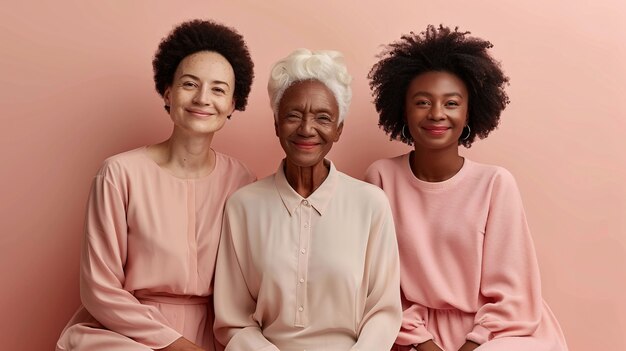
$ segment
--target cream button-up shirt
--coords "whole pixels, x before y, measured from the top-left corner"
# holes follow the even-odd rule
[[[398,252],[392,216],[387,198],[380,189],[339,172],[331,162],[329,175],[315,192],[307,198],[300,196],[288,183],[281,164],[277,173],[239,190],[227,201],[216,271],[215,284],[216,336],[226,347],[226,351],[279,350],[284,351],[389,350],[397,335],[401,321]]]

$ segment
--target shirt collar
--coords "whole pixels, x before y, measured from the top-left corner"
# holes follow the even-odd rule
[[[330,163],[329,174],[323,182],[309,197],[305,198],[296,192],[287,181],[284,171],[284,159],[280,164],[275,176],[275,184],[283,203],[290,215],[293,215],[294,211],[302,204],[309,204],[322,216],[335,192],[338,181],[339,175],[332,161],[327,160]]]

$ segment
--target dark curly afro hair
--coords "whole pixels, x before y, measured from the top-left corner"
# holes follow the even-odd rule
[[[249,52],[243,37],[232,28],[211,21],[199,20],[193,20],[182,23],[173,29],[160,43],[152,62],[153,66],[155,86],[158,93],[163,96],[167,88],[172,84],[175,72],[180,62],[186,57],[199,51],[211,51],[221,54],[230,64],[234,70],[235,80],[234,98],[236,110],[244,111],[247,104],[247,100],[254,76],[253,65]]]
[[[468,90],[469,97],[468,124],[471,130],[470,136],[463,140],[459,140],[459,144],[469,148],[477,136],[482,139],[498,126],[501,113],[510,101],[504,89],[510,79],[505,76],[499,63],[490,56],[487,50],[493,46],[489,41],[469,36],[470,32],[459,32],[458,27],[453,30],[447,27],[429,25],[425,31],[417,35],[412,32],[408,35],[403,35],[400,40],[388,45],[379,56],[380,61],[373,66],[368,75],[376,109],[379,114],[379,125],[390,137],[411,145],[413,140],[402,135],[402,130],[405,123],[405,106],[406,92],[411,81],[420,74],[431,71],[445,71],[458,76],[465,84]],[[464,133],[461,137],[465,138],[468,134]]]

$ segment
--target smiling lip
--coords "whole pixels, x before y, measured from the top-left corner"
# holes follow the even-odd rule
[[[427,132],[432,135],[441,135],[445,133],[450,128],[446,127],[424,127],[423,129]]]
[[[304,150],[310,150],[314,148],[318,145],[318,143],[302,142],[292,142],[296,148]]]
[[[187,112],[195,116],[200,117],[209,117],[213,115],[213,113],[207,112],[200,110],[190,109],[186,109]]]

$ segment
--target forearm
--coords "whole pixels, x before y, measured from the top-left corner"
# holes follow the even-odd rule
[[[422,343],[415,345],[415,350],[420,351],[444,351],[431,339]]]
[[[480,344],[468,340],[463,344],[459,350],[460,351],[472,351],[480,346]]]

